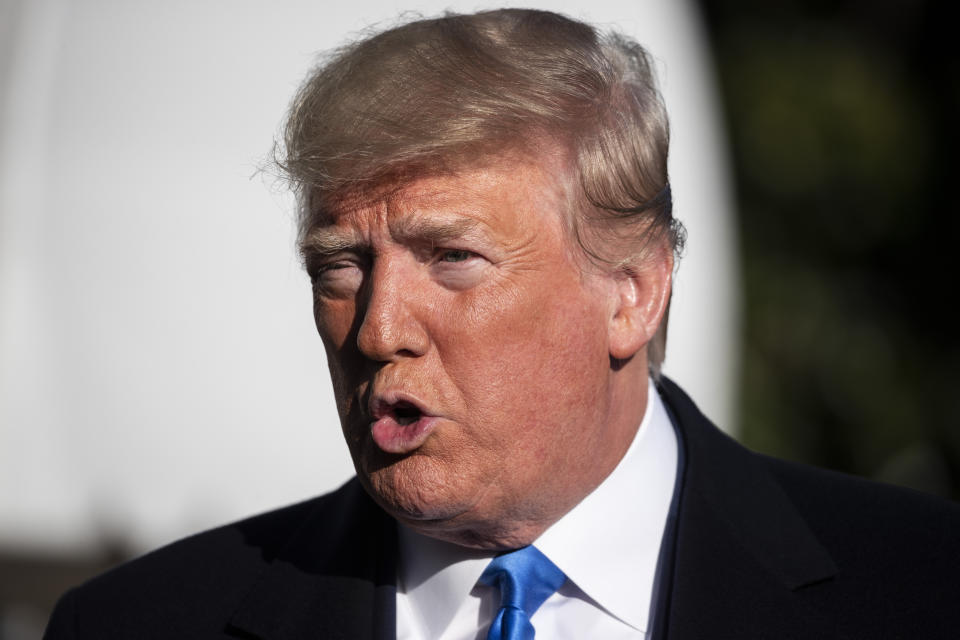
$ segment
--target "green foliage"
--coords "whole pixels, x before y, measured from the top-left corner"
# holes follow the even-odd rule
[[[748,1],[706,5],[735,160],[746,307],[741,408],[743,439],[757,450],[960,498],[960,350],[953,326],[953,254],[957,228],[953,190],[960,70],[956,55],[931,46],[931,39],[952,37],[939,25],[936,6],[922,2],[903,15],[890,2],[871,13],[860,3],[774,3],[761,10]]]

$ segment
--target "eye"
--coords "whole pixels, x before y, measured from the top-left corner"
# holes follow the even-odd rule
[[[467,261],[467,260],[476,255],[476,254],[466,250],[445,250],[441,252],[439,259],[442,262],[455,263]]]
[[[328,262],[308,264],[307,271],[312,281],[316,283],[320,282],[331,274],[337,271],[349,268],[354,265],[345,261],[338,261],[334,262]]]
[[[321,266],[318,270],[318,275],[331,272],[350,268],[356,266],[349,262],[336,262],[334,263],[328,264]]]
[[[490,263],[481,254],[465,249],[450,249],[442,248],[435,251],[431,267],[432,274],[436,281],[446,288],[453,290],[463,290],[471,288],[481,282]]]
[[[341,259],[321,264],[311,270],[311,278],[316,292],[323,295],[333,297],[343,297],[355,294],[359,289],[362,283],[364,275],[362,266],[352,260]]]

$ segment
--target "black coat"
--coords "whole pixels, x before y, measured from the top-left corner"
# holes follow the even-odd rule
[[[788,639],[859,638],[960,639],[960,506],[920,494],[761,456],[743,448],[714,427],[676,385],[665,379],[659,387],[681,435],[685,465],[659,604],[654,636],[661,639]],[[188,538],[126,564],[65,594],[51,618],[46,640],[261,638],[265,640],[393,638],[395,617],[396,533],[394,522],[372,503],[355,479],[331,494]]]

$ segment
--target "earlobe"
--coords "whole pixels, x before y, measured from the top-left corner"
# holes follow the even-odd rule
[[[673,261],[671,253],[666,249],[639,265],[626,267],[614,274],[617,296],[614,300],[615,308],[610,319],[609,338],[610,355],[615,359],[624,360],[631,358],[652,340],[666,311],[671,290]]]

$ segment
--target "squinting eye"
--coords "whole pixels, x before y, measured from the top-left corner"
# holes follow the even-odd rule
[[[448,250],[441,253],[440,260],[444,262],[462,262],[467,260],[474,255],[472,252],[464,250]]]
[[[363,280],[363,270],[355,263],[348,261],[339,261],[320,266],[314,271],[312,281],[316,293],[326,296],[339,297],[352,295],[359,290]]]
[[[330,277],[335,274],[334,272],[340,271],[351,267],[352,265],[345,263],[333,263],[320,266],[311,270],[311,279],[316,283]]]

